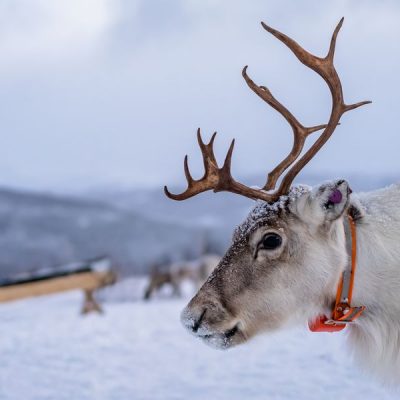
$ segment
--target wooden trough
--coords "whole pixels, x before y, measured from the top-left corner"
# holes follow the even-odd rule
[[[80,289],[84,291],[85,296],[82,311],[82,315],[94,311],[102,313],[102,309],[96,301],[94,297],[94,291],[98,289],[115,283],[116,279],[115,273],[112,269],[112,264],[109,258],[105,257],[89,261],[70,264],[56,269],[44,269],[36,271],[33,273],[20,274],[14,277],[0,280],[0,302],[6,302],[26,298],[45,295],[67,291]]]

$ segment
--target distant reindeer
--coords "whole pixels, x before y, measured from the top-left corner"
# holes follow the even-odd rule
[[[161,290],[164,286],[168,285],[172,287],[172,296],[181,296],[181,286],[184,281],[190,281],[198,288],[203,284],[209,275],[219,262],[221,257],[210,254],[206,254],[198,259],[190,262],[188,261],[177,263],[173,263],[163,270],[160,266],[154,266],[150,274],[149,282],[144,294],[144,299],[147,300],[151,298],[153,294]]]
[[[289,324],[308,321],[312,331],[339,331],[347,325],[351,347],[363,366],[372,370],[388,381],[400,382],[400,184],[365,194],[354,194],[346,181],[342,179],[322,184],[313,188],[302,186],[291,187],[293,180],[331,136],[344,113],[368,103],[364,102],[348,105],[344,102],[341,83],[333,63],[336,39],[342,24],[343,18],[334,31],[327,56],[322,58],[309,53],[289,37],[262,23],[263,28],[285,44],[301,62],[321,76],[329,87],[332,97],[332,108],[328,124],[305,128],[271,93],[266,87],[256,85],[247,74],[247,66],[243,70],[243,77],[252,90],[286,119],[294,132],[294,143],[290,154],[268,174],[268,179],[262,189],[251,188],[234,180],[230,171],[233,141],[222,168],[218,167],[213,150],[214,134],[209,144],[204,144],[198,131],[198,140],[203,155],[205,174],[201,180],[193,180],[185,157],[185,172],[189,187],[183,194],[173,195],[165,188],[167,196],[176,200],[183,200],[207,190],[228,191],[259,200],[244,222],[235,231],[231,246],[215,270],[182,313],[182,322],[188,330],[211,345],[226,348],[245,342],[260,332],[273,331]],[[322,133],[298,161],[306,138],[322,128]],[[289,168],[275,192],[278,179]],[[355,278],[356,263],[360,270]]]
[[[148,300],[153,296],[153,294],[159,291],[166,285],[170,285],[172,288],[172,295],[176,296],[180,296],[180,289],[178,281],[174,277],[169,269],[165,271],[161,270],[159,266],[153,266],[152,270],[151,270],[149,278],[149,282],[145,290],[143,299]]]

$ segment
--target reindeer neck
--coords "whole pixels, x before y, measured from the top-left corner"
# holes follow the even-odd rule
[[[373,313],[375,309],[384,309],[386,313],[395,312],[400,318],[400,206],[400,184],[385,189],[359,195],[351,205],[356,223],[357,231],[357,242],[358,266],[357,275],[354,287],[354,303],[364,304],[367,308],[366,315]]]
[[[361,366],[379,375],[388,383],[399,383],[398,372],[400,368],[400,206],[400,185],[395,185],[385,189],[360,195],[355,200],[355,204],[362,214],[357,222],[358,250],[358,267],[354,290],[353,303],[366,305],[366,309],[361,317],[354,324],[349,327],[349,343],[356,359]]]

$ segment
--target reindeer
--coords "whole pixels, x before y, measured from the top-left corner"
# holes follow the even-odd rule
[[[153,295],[155,293],[161,290],[164,286],[168,285],[172,287],[172,296],[179,297],[181,296],[181,286],[184,281],[188,281],[193,283],[197,289],[202,285],[219,262],[220,258],[219,256],[212,254],[203,254],[200,258],[193,261],[189,261],[174,263],[170,264],[167,269],[163,270],[157,265],[153,266],[149,278],[149,282],[145,290],[143,298],[145,300],[149,300]]]
[[[170,270],[160,270],[158,266],[152,268],[149,278],[149,281],[144,293],[143,298],[145,300],[149,300],[153,295],[155,293],[159,291],[166,285],[170,285],[172,288],[172,295],[178,297],[181,295],[180,288],[180,280],[177,280],[178,276],[174,275]]]
[[[198,130],[198,141],[203,157],[205,173],[201,179],[195,181],[189,172],[187,155],[183,166],[189,187],[182,194],[173,194],[165,187],[166,196],[175,200],[184,200],[207,190],[232,192],[258,201],[247,218],[234,232],[231,245],[215,270],[182,312],[181,319],[187,329],[208,344],[221,348],[228,348],[246,342],[259,333],[274,331],[294,323],[301,324],[308,320],[312,331],[338,331],[347,326],[348,336],[352,350],[363,367],[368,368],[388,381],[400,382],[400,184],[365,194],[353,194],[348,183],[343,179],[327,182],[312,188],[304,185],[292,186],[293,180],[333,134],[343,114],[371,102],[365,101],[349,105],[344,102],[341,82],[333,63],[337,36],[343,22],[343,18],[334,31],[327,56],[323,58],[311,54],[286,35],[262,23],[263,28],[287,46],[302,63],[319,74],[328,85],[332,98],[331,114],[327,124],[310,127],[303,126],[286,107],[279,102],[266,87],[257,85],[247,74],[247,65],[241,73],[250,89],[285,118],[293,130],[294,142],[290,153],[268,175],[266,183],[260,190],[235,181],[230,172],[234,140],[230,147],[222,167],[218,167],[213,150],[215,132],[208,144],[204,143]],[[323,131],[308,150],[301,156],[302,149],[307,138],[319,130]],[[360,268],[355,277],[356,264]],[[277,187],[277,181],[286,172]]]

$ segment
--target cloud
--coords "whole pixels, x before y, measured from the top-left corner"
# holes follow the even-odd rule
[[[346,115],[334,136],[307,167],[308,172],[325,172],[327,178],[354,172],[392,173],[399,170],[397,151],[400,141],[396,131],[400,64],[398,38],[400,34],[400,5],[395,1],[345,1],[318,2],[314,0],[251,1],[143,0],[43,1],[13,0],[0,5],[0,86],[0,130],[3,136],[0,151],[0,170],[6,171],[0,183],[51,189],[77,185],[81,186],[109,184],[160,185],[182,179],[182,158],[187,152],[196,175],[200,175],[202,167],[194,131],[201,126],[206,137],[218,129],[217,154],[222,159],[232,136],[237,139],[233,163],[234,174],[266,173],[287,153],[292,141],[291,132],[285,121],[249,90],[241,78],[241,68],[247,64],[254,80],[267,86],[307,126],[327,121],[330,105],[329,91],[320,77],[300,64],[284,46],[261,28],[260,19],[290,35],[312,52],[323,55],[327,50],[331,34],[340,17],[345,16],[345,23],[338,40],[336,62],[348,103],[371,98],[374,104]]]
[[[53,64],[57,61],[71,60],[71,56],[82,57],[85,51],[95,48],[105,39],[104,35],[118,19],[119,9],[114,6],[118,3],[107,0],[69,0],[65,2],[49,0],[7,0],[0,3],[0,52],[2,60],[1,65],[2,72],[20,70],[31,68],[35,65],[43,67],[43,64]]]

